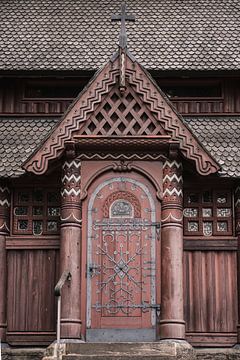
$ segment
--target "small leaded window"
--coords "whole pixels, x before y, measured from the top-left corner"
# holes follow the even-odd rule
[[[212,189],[205,189],[201,191],[189,189],[184,192],[184,234],[193,236],[195,235],[209,237],[219,235],[232,235],[232,209],[231,192],[224,190],[224,191]]]
[[[35,236],[55,234],[59,232],[60,203],[59,190],[36,187],[31,189],[19,189],[15,191],[14,200],[13,223],[13,233],[18,234],[35,235]]]

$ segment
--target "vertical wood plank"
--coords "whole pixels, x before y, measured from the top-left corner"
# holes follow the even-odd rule
[[[237,304],[236,253],[232,251],[227,252],[221,251],[186,251],[184,255],[184,260],[185,316],[187,327],[187,331],[192,332],[236,332],[237,318]]]
[[[56,283],[57,276],[56,272],[57,254],[57,250],[12,250],[8,252],[8,331],[54,331],[55,327],[55,308],[54,287]]]

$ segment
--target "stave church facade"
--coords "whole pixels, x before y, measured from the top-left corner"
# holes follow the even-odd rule
[[[57,303],[54,288],[67,272],[61,292],[60,323],[61,341],[102,342],[142,342],[181,341],[194,347],[232,347],[240,342],[239,312],[240,292],[240,94],[239,24],[240,6],[237,0],[221,0],[215,4],[206,0],[160,1],[129,1],[121,7],[118,1],[76,1],[22,0],[0,2],[1,29],[0,80],[0,328],[1,342],[11,346],[49,346],[57,337]]]

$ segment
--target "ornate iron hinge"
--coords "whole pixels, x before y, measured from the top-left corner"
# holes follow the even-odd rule
[[[133,309],[138,309],[140,308],[144,312],[148,311],[150,309],[156,309],[157,312],[160,312],[160,304],[152,304],[146,303],[144,302],[140,304],[136,304],[126,305],[120,303],[120,304],[113,305],[115,304],[107,304],[101,305],[101,304],[97,302],[97,303],[92,306],[92,307],[96,309],[96,311],[101,311],[101,309],[108,309],[106,310],[115,309],[128,309],[126,308]]]

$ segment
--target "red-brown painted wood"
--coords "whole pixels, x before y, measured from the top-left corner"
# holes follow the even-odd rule
[[[0,114],[5,115],[30,115],[47,116],[52,115],[57,116],[63,114],[74,99],[71,94],[67,97],[61,98],[31,98],[25,96],[25,86],[30,82],[27,78],[19,80],[11,78],[11,82],[8,78],[1,80],[0,95]],[[180,98],[172,97],[170,99],[180,113],[185,115],[222,114],[240,114],[240,94],[239,79],[223,78],[216,81],[222,82],[222,96],[218,98]],[[189,83],[193,84],[197,87],[200,84],[207,84],[216,80],[212,79],[203,79],[195,78],[187,80],[169,79],[160,79],[156,78],[160,87],[168,85],[179,84],[185,85]],[[86,83],[86,78],[78,78],[73,81],[65,79],[66,87],[70,84],[79,84],[79,93],[84,83]],[[34,83],[39,83],[39,88],[49,86],[49,79],[44,80],[35,78]],[[58,86],[60,79],[51,80],[51,86]]]
[[[20,331],[22,335],[30,333],[54,332],[56,327],[55,305],[54,288],[58,277],[57,270],[58,258],[56,250],[10,250],[8,253],[8,313],[8,334],[11,339],[11,334],[15,334]]]
[[[131,305],[130,303],[139,304],[144,302],[151,303],[150,292],[150,285],[152,281],[150,275],[150,269],[155,267],[156,273],[156,277],[152,278],[156,281],[155,289],[156,303],[160,304],[160,240],[156,235],[156,262],[151,264],[150,243],[147,244],[145,236],[151,230],[146,228],[143,232],[137,235],[131,230],[124,242],[124,231],[117,229],[116,233],[113,232],[108,236],[107,231],[92,225],[90,230],[88,223],[88,216],[92,215],[92,223],[115,220],[109,216],[111,207],[118,198],[126,200],[133,204],[135,215],[131,221],[140,221],[143,219],[151,221],[151,212],[145,211],[145,208],[150,209],[149,199],[145,198],[139,187],[134,185],[135,182],[145,184],[155,202],[156,210],[156,221],[160,221],[160,205],[159,201],[156,197],[157,191],[147,178],[148,174],[157,175],[157,179],[161,179],[161,167],[159,163],[153,164],[148,164],[144,162],[138,162],[139,168],[146,173],[146,177],[135,172],[134,171],[126,172],[111,171],[111,167],[115,168],[118,163],[121,169],[120,162],[115,163],[109,161],[105,161],[94,166],[93,162],[83,162],[82,166],[83,174],[83,190],[86,197],[83,203],[83,232],[82,255],[82,267],[87,269],[86,273],[82,273],[82,319],[83,321],[82,332],[85,336],[87,305],[89,290],[87,287],[87,279],[90,275],[88,269],[90,264],[86,263],[86,256],[89,244],[86,240],[92,238],[92,256],[90,256],[93,264],[97,266],[112,266],[107,255],[100,249],[104,249],[104,242],[108,242],[108,255],[116,261],[120,260],[121,249],[125,253],[125,250],[129,252],[129,257],[137,252],[138,248],[144,247],[144,254],[140,253],[132,261],[133,270],[126,270],[131,275],[128,281],[129,290],[134,289],[133,297],[124,303]],[[142,312],[140,308],[133,309],[129,308],[124,311],[118,310],[115,314],[111,314],[105,309],[98,309],[101,311],[96,311],[96,303],[100,302],[100,306],[108,303],[111,296],[112,287],[105,292],[105,287],[99,292],[98,281],[107,282],[109,273],[102,272],[98,275],[95,268],[96,274],[90,279],[91,287],[91,303],[93,307],[89,307],[91,314],[91,321],[87,323],[90,328],[127,328],[131,329],[138,328],[146,328],[157,327],[157,322],[152,325],[151,318],[151,310]],[[122,183],[121,181],[117,182],[112,185],[106,184],[98,193],[92,205],[93,212],[88,209],[90,199],[96,188],[105,182],[111,181],[112,178],[129,178],[133,183],[127,181]],[[144,291],[137,287],[132,286],[131,281],[131,277],[136,280],[145,282],[143,286]],[[123,295],[118,292],[115,296],[112,304],[124,302]],[[116,290],[119,290],[118,285],[114,285]],[[134,267],[141,269],[141,271],[137,271]],[[112,275],[114,274],[113,270],[109,270]],[[103,170],[108,168],[108,173]],[[95,173],[95,179],[91,176]],[[94,240],[96,236],[99,241]],[[96,254],[102,251],[101,255]],[[129,236],[133,236],[131,240]]]
[[[66,160],[63,165],[62,180],[62,188],[61,223],[60,246],[60,274],[67,270],[71,272],[71,281],[64,285],[62,292],[61,328],[61,338],[80,338],[81,329],[80,308],[80,289],[81,285],[80,278],[80,254],[81,232],[81,208],[80,195],[81,163],[77,160]]]
[[[167,160],[163,166],[163,190],[162,213],[162,242],[161,246],[162,256],[162,272],[161,295],[162,293],[161,304],[160,337],[164,339],[185,339],[185,324],[183,310],[183,265],[182,261],[183,257],[183,221],[182,202],[183,198],[182,189],[182,166],[180,162],[175,160]]]
[[[238,303],[238,314],[237,333],[237,342],[240,343],[240,185],[238,182],[238,185],[235,190],[235,224],[237,240],[237,275]]]
[[[184,254],[184,283],[186,331],[194,336],[194,333],[208,333],[209,337],[213,337],[215,333],[222,334],[226,336],[231,336],[236,332],[237,318],[237,260],[235,251],[186,251]]]
[[[6,237],[9,233],[9,222],[10,198],[10,192],[8,187],[5,182],[1,181],[0,184],[0,338],[2,342],[6,342],[7,316],[7,266],[6,241]]]

